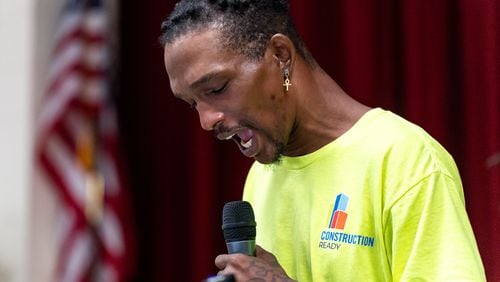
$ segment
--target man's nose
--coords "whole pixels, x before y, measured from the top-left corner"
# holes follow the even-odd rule
[[[205,130],[209,131],[213,130],[214,126],[224,118],[224,114],[220,111],[218,111],[215,109],[205,104],[198,104],[197,108],[200,120],[201,127]]]

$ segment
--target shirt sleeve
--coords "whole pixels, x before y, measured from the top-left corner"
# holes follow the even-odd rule
[[[486,281],[484,270],[470,223],[467,216],[461,192],[462,188],[460,183],[441,172],[433,172],[414,185],[395,202],[390,209],[384,232],[388,258],[390,262],[394,281]]]

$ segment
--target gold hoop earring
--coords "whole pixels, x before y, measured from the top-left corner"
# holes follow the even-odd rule
[[[284,71],[284,82],[283,86],[285,87],[285,91],[288,92],[289,90],[289,86],[293,86],[292,85],[290,82],[289,71],[290,70],[286,69]]]

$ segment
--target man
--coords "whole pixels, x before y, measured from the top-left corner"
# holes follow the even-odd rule
[[[243,154],[256,160],[250,171],[245,185],[244,198],[252,203],[256,213],[258,246],[255,258],[239,254],[217,256],[216,263],[222,274],[234,274],[237,281],[402,281],[412,280],[435,281],[485,281],[482,264],[464,206],[463,194],[459,175],[453,160],[443,148],[420,128],[387,111],[378,108],[372,109],[352,99],[325,73],[308,52],[295,30],[286,0],[187,0],[180,2],[162,26],[165,64],[173,94],[198,110],[201,126],[207,130],[213,130],[220,140],[234,140]]]

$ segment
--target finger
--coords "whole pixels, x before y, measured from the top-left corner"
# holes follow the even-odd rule
[[[256,257],[257,257],[273,265],[278,264],[276,257],[271,253],[266,250],[260,246],[257,245],[256,248]]]
[[[228,255],[224,254],[220,254],[222,255],[218,255],[215,260],[215,264],[219,269],[223,270],[227,266],[229,259]]]
[[[217,275],[220,276],[233,276],[235,279],[238,275],[237,274],[238,271],[233,267],[231,263],[228,262],[225,268],[218,271]],[[240,281],[238,280],[233,280],[236,281]],[[232,279],[231,281],[233,281]]]
[[[234,275],[235,271],[231,266],[229,266],[223,269],[218,271],[217,275],[219,276]]]
[[[259,245],[256,245],[256,256],[258,256],[256,257],[261,256],[267,253],[270,253]]]

